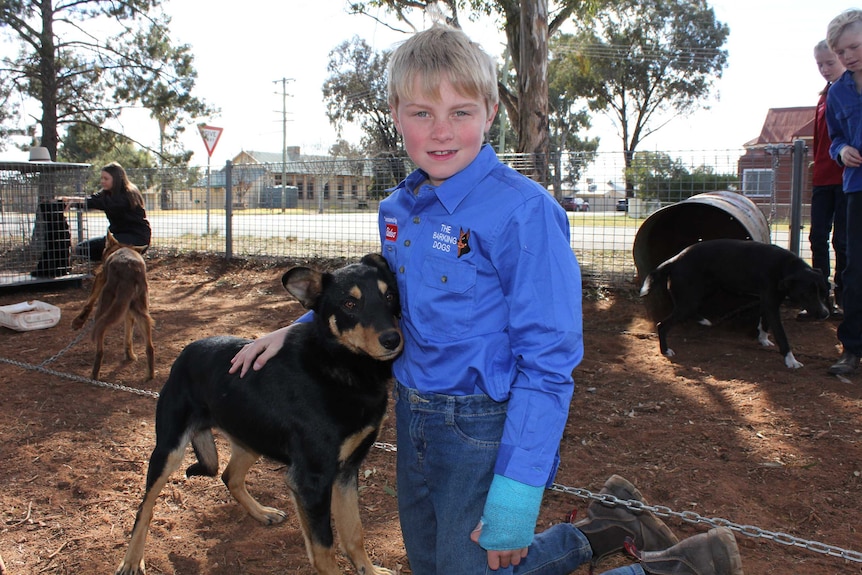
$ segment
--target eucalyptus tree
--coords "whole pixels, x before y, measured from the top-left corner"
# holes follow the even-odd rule
[[[573,93],[585,98],[590,109],[607,113],[616,126],[620,135],[627,171],[631,166],[635,151],[642,140],[665,125],[675,117],[690,113],[703,105],[702,101],[711,94],[727,63],[727,53],[724,46],[729,34],[729,26],[717,20],[713,10],[705,0],[619,0],[598,13],[595,25],[582,25],[577,34],[564,35],[557,39],[555,56],[568,71],[568,77],[559,79]],[[632,196],[634,191],[631,179],[627,177],[627,195]]]
[[[509,79],[500,81],[500,98],[512,126],[516,127],[518,152],[530,154],[534,157],[534,168],[530,176],[545,183],[548,179],[549,134],[548,129],[548,39],[571,19],[588,21],[598,8],[614,0],[488,0],[357,0],[350,4],[352,12],[377,19],[384,25],[407,32],[419,30],[418,26],[412,22],[411,18],[426,16],[442,21],[460,29],[462,13],[469,20],[490,21],[505,34],[507,51],[514,73]],[[378,18],[378,9],[395,18],[395,24],[390,24]]]

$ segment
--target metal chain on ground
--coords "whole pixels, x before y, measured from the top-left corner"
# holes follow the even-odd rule
[[[594,493],[586,489],[569,487],[555,483],[547,489],[614,506],[622,506],[633,511],[649,511],[661,518],[676,517],[691,524],[705,524],[711,527],[725,527],[749,537],[769,539],[785,545],[804,548],[811,551],[852,561],[862,563],[862,553],[843,549],[832,545],[802,539],[785,533],[768,531],[751,525],[741,525],[722,518],[709,518],[690,511],[682,512],[674,511],[665,506],[653,506],[637,500],[622,500],[610,494]],[[376,442],[373,446],[389,452],[397,452],[397,446],[388,443]]]
[[[88,333],[94,324],[94,322],[91,318],[87,325],[86,329],[80,329],[78,335],[63,349],[39,364],[40,367],[44,366],[57,360],[69,350],[82,340],[84,336]]]
[[[814,541],[806,540],[781,532],[773,532],[749,525],[741,525],[722,518],[709,518],[690,511],[678,512],[664,506],[649,505],[637,500],[622,500],[610,494],[596,494],[582,488],[567,487],[555,483],[548,489],[593,500],[614,506],[621,505],[633,511],[649,511],[659,517],[675,517],[689,523],[698,524],[704,524],[714,527],[725,527],[749,537],[769,539],[785,545],[804,548],[811,551],[852,561],[862,563],[862,553],[848,550]]]
[[[748,537],[768,539],[784,545],[803,548],[815,552],[855,562],[862,563],[862,553],[845,549],[815,541],[807,540],[785,533],[769,531],[750,525],[741,525],[722,518],[708,518],[691,511],[677,512],[665,506],[654,506],[635,500],[622,500],[610,494],[597,494],[583,488],[574,488],[554,483],[547,489],[614,506],[619,505],[634,511],[649,511],[661,518],[674,517],[691,524],[704,524],[713,527],[726,527]],[[61,351],[38,365],[0,357],[0,362],[62,378],[158,399],[158,392],[129,387],[57,371],[43,366],[58,358],[80,340],[86,330],[81,333],[74,341]],[[372,446],[387,452],[397,452],[397,446],[383,442],[375,442]]]
[[[159,396],[158,392],[143,390],[119,384],[115,384],[85,377],[58,371],[43,367],[42,364],[38,365],[28,363],[10,359],[4,357],[0,357],[0,362],[16,366],[21,368],[75,381],[85,383],[89,383],[99,387],[107,388],[155,398]]]

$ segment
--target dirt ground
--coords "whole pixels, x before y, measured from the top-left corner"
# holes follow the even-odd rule
[[[798,370],[787,370],[775,348],[761,348],[750,331],[730,324],[709,329],[696,324],[679,327],[669,336],[677,357],[663,358],[642,302],[629,291],[585,290],[585,359],[573,374],[578,385],[562,447],[558,486],[598,491],[607,476],[617,472],[637,484],[651,503],[673,511],[667,522],[682,538],[705,531],[709,526],[681,519],[723,519],[742,527],[736,532],[746,574],[809,574],[862,573],[862,519],[862,374],[845,381],[825,374],[837,354],[835,321],[800,323],[791,309],[784,309],[785,323],[796,358],[806,365]],[[36,371],[5,363],[0,370],[0,549],[8,575],[112,573],[122,558],[143,489],[148,457],[154,443],[154,398],[60,376],[52,372],[89,376],[94,346],[85,338]],[[289,512],[284,524],[264,528],[245,514],[218,479],[174,475],[157,505],[146,549],[147,573],[193,575],[312,574],[279,464],[263,460],[249,474],[249,490],[264,503]],[[156,321],[156,380],[145,383],[145,358],[127,365],[122,362],[121,328],[111,330],[101,380],[134,388],[158,392],[182,346],[196,339],[221,332],[256,338],[296,317],[302,310],[281,288],[279,277],[288,266],[150,254],[148,258],[152,314]],[[375,448],[362,467],[360,503],[370,555],[375,562],[398,572],[410,573],[399,532],[393,452]],[[0,357],[38,366],[63,350],[79,335],[69,327],[91,285],[0,294],[0,306],[36,298],[60,307],[63,315],[57,327],[22,333],[0,327]],[[546,493],[539,529],[563,520],[573,507],[584,517],[588,499],[564,488]],[[396,443],[389,417],[380,441]],[[623,558],[602,564],[607,568],[626,562]],[[223,466],[228,453],[219,439]],[[353,572],[342,557],[344,572]]]

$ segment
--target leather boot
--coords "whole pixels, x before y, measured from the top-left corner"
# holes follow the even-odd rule
[[[594,500],[588,507],[587,512],[588,517],[574,524],[588,539],[593,552],[592,565],[596,564],[602,559],[612,554],[623,550],[626,538],[632,538],[638,549],[654,551],[667,549],[677,543],[678,539],[666,525],[651,512],[644,510],[633,510],[622,504],[611,504]],[[637,488],[619,475],[613,475],[605,483],[599,494],[610,494],[622,501],[635,500],[648,504]]]
[[[644,571],[651,575],[743,575],[742,564],[735,538],[731,530],[725,527],[719,527],[686,539],[674,546],[662,551],[638,551],[627,543],[626,548],[635,558],[639,560]]]

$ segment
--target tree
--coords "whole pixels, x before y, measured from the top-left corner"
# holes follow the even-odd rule
[[[551,52],[548,70],[549,130],[549,141],[551,153],[552,181],[555,196],[559,199],[562,195],[561,184],[566,183],[574,186],[587,166],[594,160],[599,144],[599,138],[580,138],[579,132],[590,128],[591,122],[587,111],[578,96],[571,92],[571,85],[569,81],[573,74],[567,68],[571,61],[554,57],[555,47],[560,42],[556,38],[551,40]]]
[[[686,167],[682,160],[661,152],[637,152],[633,158],[632,164],[627,173],[627,181],[631,181],[635,187],[639,198],[657,200],[664,204],[678,202],[699,193],[735,189],[738,183],[738,175],[734,173],[719,174],[710,166],[702,165],[690,170]]]
[[[113,132],[106,132],[88,124],[78,123],[70,126],[67,131],[57,155],[58,161],[77,163],[88,163],[92,165],[91,173],[84,185],[84,189],[94,193],[98,188],[100,172],[102,167],[113,161],[119,162],[129,172],[142,168],[152,168],[154,164],[151,154],[137,146],[129,139]],[[133,180],[135,184],[145,190],[145,182]]]
[[[148,152],[139,148],[129,139],[113,132],[105,132],[86,123],[78,123],[70,126],[58,152],[58,160],[76,163],[91,163],[97,170],[112,161],[118,161],[125,169],[144,168],[150,168],[154,166],[153,158]]]
[[[200,113],[199,101],[189,95],[194,83],[192,61],[187,47],[173,48],[167,40],[166,18],[151,18],[149,13],[160,5],[161,0],[79,0],[30,2],[22,0],[0,1],[0,31],[18,41],[20,49],[16,57],[3,59],[0,69],[0,83],[23,98],[39,101],[42,115],[38,120],[41,131],[40,142],[55,159],[60,136],[59,126],[82,123],[101,128],[109,118],[116,118],[125,107],[140,103],[149,108],[164,131],[181,120],[181,110],[193,115]],[[103,31],[107,26],[120,27],[114,36],[105,35]]]
[[[532,155],[534,165],[530,175],[538,181],[546,183],[549,151],[548,120],[548,86],[547,82],[548,40],[572,16],[587,20],[597,8],[612,0],[558,0],[553,3],[553,11],[549,13],[549,0],[357,0],[351,4],[352,12],[376,19],[377,9],[382,8],[389,14],[394,14],[398,21],[414,31],[418,28],[409,21],[412,10],[427,12],[433,17],[460,29],[459,11],[470,10],[470,19],[497,17],[499,25],[506,35],[507,47],[515,73],[510,83],[500,83],[500,97],[511,124],[517,128],[518,140],[517,151]]]
[[[570,59],[572,91],[586,97],[591,110],[607,112],[617,126],[622,140],[626,168],[630,168],[635,151],[642,140],[666,124],[668,120],[657,126],[652,123],[662,113],[671,113],[675,116],[689,113],[698,107],[702,99],[708,95],[727,64],[727,52],[722,48],[729,34],[729,27],[716,20],[714,12],[704,0],[654,0],[648,3],[637,0],[621,0],[598,14],[596,27],[583,27],[577,35],[561,38],[560,46],[568,42],[568,51],[561,50],[560,58]],[[627,180],[627,197],[633,194],[633,184]]]
[[[362,145],[368,155],[397,152],[400,144],[398,133],[391,118],[387,101],[387,88],[386,71],[390,53],[386,51],[377,53],[361,38],[355,36],[349,41],[345,41],[330,52],[327,70],[330,74],[323,86],[323,94],[327,109],[327,116],[340,137],[346,124],[358,121],[364,133]]]
[[[138,31],[131,43],[132,52],[127,55],[128,62],[152,64],[122,67],[118,71],[118,85],[115,93],[121,101],[132,102],[139,100],[142,106],[150,111],[150,116],[157,121],[159,130],[159,154],[163,165],[186,165],[194,152],[181,148],[180,138],[187,126],[192,125],[197,118],[213,115],[218,111],[191,94],[198,76],[189,44],[173,46],[169,38],[170,17],[163,15],[151,21],[147,28]]]

